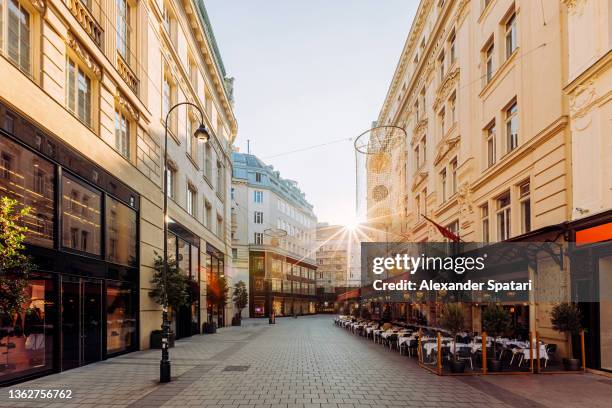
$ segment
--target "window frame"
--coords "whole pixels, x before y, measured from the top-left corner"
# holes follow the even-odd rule
[[[506,190],[506,191],[498,196],[495,201],[496,203],[497,233],[498,241],[504,241],[510,238],[512,229],[511,226],[511,214],[512,200],[510,190]],[[502,202],[507,198],[507,204],[503,205],[502,206]]]
[[[94,114],[95,110],[94,102],[96,94],[95,91],[95,78],[80,60],[72,52],[68,52],[66,58],[66,85],[65,89],[66,95],[66,108],[77,120],[93,131],[96,122]],[[86,118],[82,118],[80,113],[81,107],[79,100],[80,73],[87,82],[88,88],[88,99],[89,105],[86,113]],[[71,63],[74,68],[74,80],[71,82],[71,73],[70,69]],[[72,93],[74,107],[71,107],[70,98]],[[70,88],[74,85],[74,89]]]
[[[515,97],[504,109],[505,137],[506,135],[506,154],[509,153],[518,148],[519,144],[519,126],[518,103]],[[516,132],[512,133],[512,127],[515,127],[514,131]]]
[[[518,39],[517,16],[516,12],[513,8],[504,22],[504,29],[505,59],[508,60],[514,53],[518,47]],[[509,48],[509,40],[511,45]]]
[[[497,121],[493,120],[488,123],[484,130],[485,136],[486,167],[486,168],[490,168],[494,166],[497,162],[497,135],[496,122]]]

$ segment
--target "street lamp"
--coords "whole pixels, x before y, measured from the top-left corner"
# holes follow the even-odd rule
[[[165,128],[164,155],[163,175],[164,179],[164,201],[163,205],[164,231],[163,237],[164,241],[162,278],[163,282],[162,299],[162,355],[160,363],[160,383],[166,383],[171,381],[171,365],[168,348],[169,344],[169,334],[170,324],[168,318],[167,276],[168,270],[168,156],[167,152],[168,148],[168,120],[173,110],[182,105],[189,105],[196,109],[200,115],[200,124],[194,133],[197,140],[201,140],[205,143],[210,139],[210,135],[204,124],[204,116],[202,110],[196,105],[190,102],[181,102],[170,108],[166,116],[164,124]]]

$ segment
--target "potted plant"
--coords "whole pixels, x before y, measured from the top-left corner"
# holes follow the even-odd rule
[[[446,304],[439,321],[440,325],[452,335],[453,339],[453,359],[450,364],[451,372],[456,373],[463,373],[465,369],[465,360],[457,360],[456,345],[457,334],[465,329],[465,314],[463,308],[458,304]]]
[[[203,325],[202,330],[203,334],[212,334],[216,333],[217,327],[216,323],[212,322],[204,322]]]
[[[580,369],[580,359],[573,358],[572,347],[572,340],[571,336],[579,333],[582,328],[581,322],[582,318],[581,311],[575,303],[562,302],[554,306],[551,311],[551,322],[553,329],[561,333],[565,333],[568,338],[568,343],[569,345],[567,358],[563,359],[564,368],[568,371],[576,371]]]
[[[243,309],[247,306],[248,302],[248,294],[245,282],[241,280],[234,285],[233,297],[233,301],[238,311],[236,315],[232,320],[232,326],[241,326],[241,314]]]
[[[28,228],[24,227],[22,218],[27,216],[31,209],[27,207],[17,210],[19,203],[15,200],[3,196],[0,200],[0,326],[0,338],[7,338],[4,341],[6,361],[0,365],[0,369],[12,369],[16,367],[9,362],[10,349],[15,347],[15,344],[9,341],[11,336],[16,335],[17,330],[13,327],[19,327],[20,316],[26,305],[30,300],[30,296],[27,290],[29,283],[29,274],[34,267],[29,256],[23,254],[25,237]]]
[[[370,309],[364,306],[361,310],[361,318],[366,320],[370,320],[371,318],[371,314]]]
[[[163,276],[164,262],[162,257],[155,253],[154,267],[155,271],[151,283],[153,288],[149,292],[149,296],[153,298],[156,303],[163,306],[164,286],[165,285],[168,306],[175,310],[189,302],[189,278],[181,272],[177,264],[176,260],[172,258],[168,260],[168,269],[165,283]],[[153,330],[150,336],[151,348],[161,348],[162,330]],[[176,337],[174,332],[170,331],[169,336],[169,347],[173,347]],[[169,313],[169,319],[172,320],[172,313]]]
[[[502,367],[502,362],[497,358],[496,347],[497,339],[511,328],[511,315],[500,305],[490,305],[485,308],[482,318],[483,320],[483,327],[484,331],[493,337],[493,355],[489,358],[487,358],[487,363],[488,371],[495,372],[501,371]]]

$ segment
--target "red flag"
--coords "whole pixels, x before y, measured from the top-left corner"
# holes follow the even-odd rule
[[[456,242],[460,242],[461,241],[460,237],[451,231],[447,228],[440,225],[429,218],[427,216],[423,215],[423,219],[424,218],[433,224],[444,237],[449,239],[452,241]]]

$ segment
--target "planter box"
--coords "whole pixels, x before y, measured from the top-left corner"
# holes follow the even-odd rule
[[[217,327],[215,323],[211,323],[205,322],[204,324],[203,322],[202,333],[205,334],[212,334],[216,333],[217,329]]]

